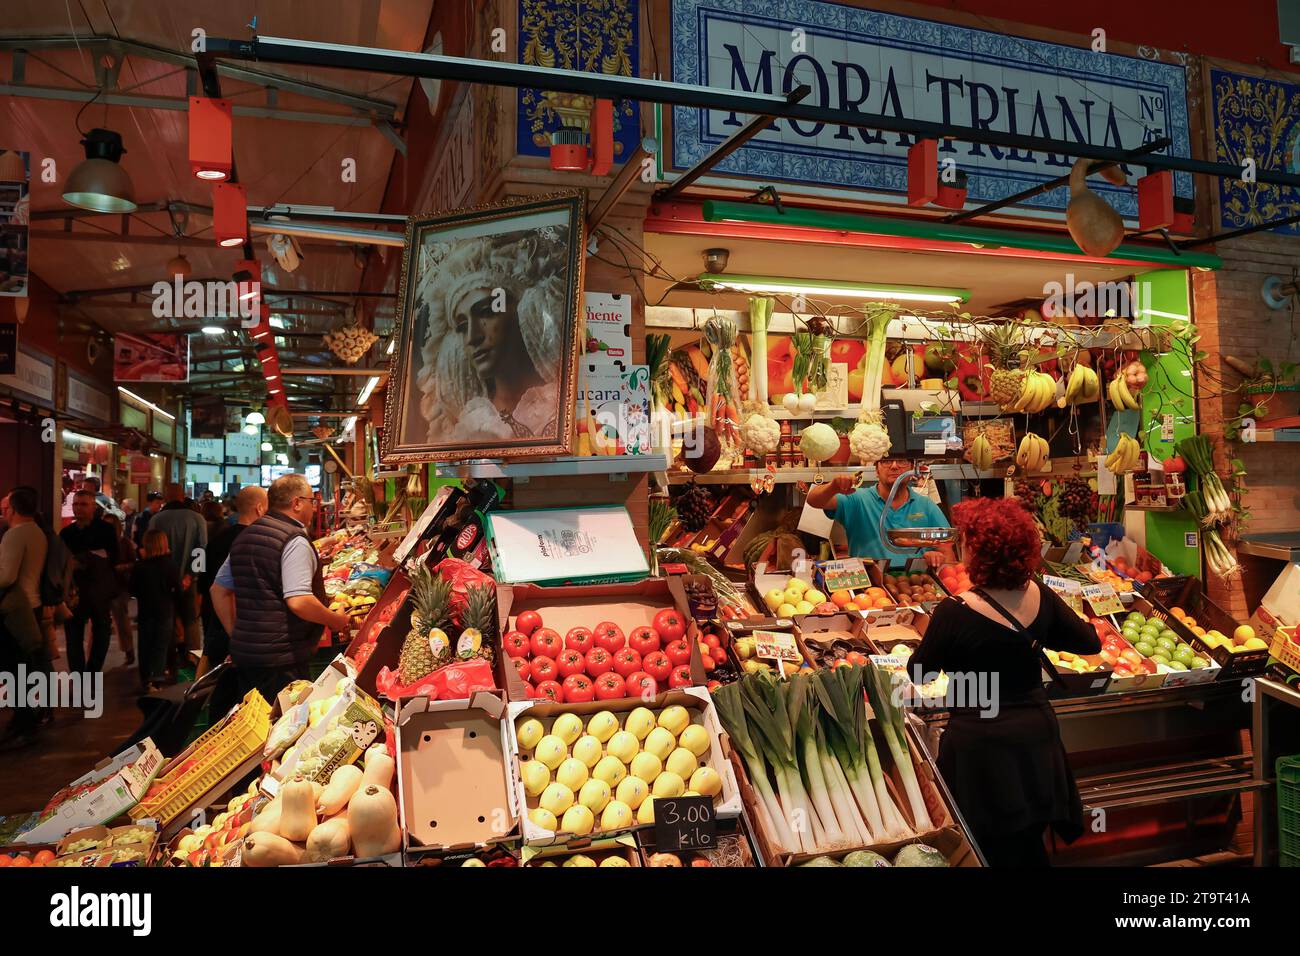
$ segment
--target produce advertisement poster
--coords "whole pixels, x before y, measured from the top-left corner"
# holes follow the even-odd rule
[[[26,297],[28,292],[29,268],[30,166],[31,154],[26,151],[4,148],[0,144],[0,296],[15,297]]]
[[[861,558],[849,558],[824,562],[820,566],[823,576],[824,590],[828,592],[842,589],[849,590],[870,587],[873,582]]]
[[[755,656],[766,659],[799,662],[801,659],[794,636],[792,633],[755,630],[752,635],[755,639]]]
[[[1057,594],[1070,606],[1078,612],[1082,612],[1083,587],[1079,582],[1050,575],[1043,575],[1043,583]]]
[[[1095,615],[1102,616],[1123,613],[1123,606],[1121,600],[1111,585],[1103,583],[1083,586],[1081,592],[1084,599],[1088,601]]]
[[[584,294],[585,320],[585,338],[582,361],[584,365],[590,362],[609,364],[617,362],[625,365],[631,362],[631,297],[625,294],[590,292]]]

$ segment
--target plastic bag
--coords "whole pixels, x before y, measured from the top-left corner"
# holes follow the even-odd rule
[[[376,688],[381,695],[393,700],[422,696],[428,696],[431,700],[464,699],[477,691],[496,689],[492,665],[483,659],[466,663],[456,662],[437,669],[425,677],[409,685],[401,684],[396,671],[383,667],[376,678]]]
[[[464,561],[456,558],[445,558],[432,568],[433,573],[438,575],[449,581],[452,587],[449,605],[449,612],[452,622],[458,627],[461,623],[461,616],[465,607],[468,588],[472,586],[487,585],[495,588],[495,582],[493,578]]]
[[[286,751],[307,729],[309,721],[309,707],[305,702],[291,708],[282,715],[272,728],[263,749],[263,756],[268,759],[276,759]]]

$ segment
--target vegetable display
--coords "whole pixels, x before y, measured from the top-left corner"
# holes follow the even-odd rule
[[[871,465],[888,454],[890,447],[889,435],[884,425],[881,410],[881,390],[885,364],[888,324],[898,313],[892,308],[877,308],[866,317],[869,324],[867,353],[865,359],[862,401],[858,420],[849,436],[851,454],[864,465]]]

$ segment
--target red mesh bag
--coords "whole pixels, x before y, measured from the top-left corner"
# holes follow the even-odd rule
[[[466,602],[468,587],[486,584],[495,588],[495,582],[493,578],[464,561],[456,558],[445,558],[432,568],[433,573],[451,582],[451,595],[449,603],[449,617],[456,626],[461,625],[461,618]]]

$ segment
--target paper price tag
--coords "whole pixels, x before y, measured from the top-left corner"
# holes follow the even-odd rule
[[[820,565],[825,583],[825,589],[828,593],[835,590],[850,590],[872,586],[872,580],[861,558],[849,558],[824,562]]]
[[[656,798],[654,804],[656,851],[663,852],[710,849],[716,846],[716,820],[712,798],[705,796],[680,797],[671,798]]]
[[[755,646],[755,656],[780,661],[800,662],[802,658],[800,654],[793,634],[760,630],[755,630],[752,635],[756,639]]]
[[[1112,586],[1108,584],[1095,584],[1083,587],[1082,592],[1084,597],[1093,609],[1094,614],[1101,616],[1122,613],[1123,607],[1122,602]]]
[[[1050,575],[1043,575],[1043,582],[1051,589],[1055,592],[1063,596],[1070,594],[1080,594],[1083,590],[1080,582],[1068,579]]]
[[[892,626],[898,624],[910,624],[912,614],[910,610],[898,608],[873,610],[867,613],[868,627],[877,627]],[[907,617],[906,622],[902,618],[905,613]]]

